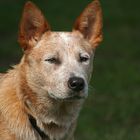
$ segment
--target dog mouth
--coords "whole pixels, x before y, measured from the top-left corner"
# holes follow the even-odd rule
[[[49,93],[50,97],[56,100],[63,101],[72,101],[83,100],[87,97],[84,96],[78,95],[76,95],[65,97],[58,97],[51,93],[50,94]]]
[[[69,97],[62,99],[67,101],[76,100],[81,100],[86,98],[82,96],[71,96],[73,97]]]

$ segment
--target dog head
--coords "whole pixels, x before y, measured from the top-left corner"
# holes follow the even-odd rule
[[[89,82],[92,70],[92,65],[95,49],[99,44],[102,40],[102,13],[99,1],[95,0],[90,4],[89,4],[82,14],[79,17],[76,21],[73,28],[72,32],[52,32],[50,27],[47,21],[40,10],[31,2],[27,2],[25,5],[21,21],[19,33],[19,42],[24,51],[24,60],[26,64],[26,77],[29,85],[32,90],[37,93],[44,96],[48,95],[52,98],[63,100],[74,99],[81,99],[86,97],[88,93],[88,82]]]

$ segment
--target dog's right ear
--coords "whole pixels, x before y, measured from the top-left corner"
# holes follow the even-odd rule
[[[36,6],[31,2],[27,2],[24,7],[23,13],[20,25],[19,34],[18,40],[21,46],[25,51],[28,50],[29,50],[36,45],[37,41],[39,40],[43,33],[50,30],[50,27],[48,23],[45,19],[45,18],[42,13],[37,6]]]

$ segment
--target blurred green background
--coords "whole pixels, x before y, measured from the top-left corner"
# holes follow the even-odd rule
[[[94,72],[93,77],[91,81],[89,98],[88,98],[80,115],[78,123],[78,127],[76,131],[76,140],[140,140],[140,10],[139,8],[140,4],[140,0],[101,0],[103,10],[104,18],[104,41],[97,50],[95,59],[94,64]],[[16,64],[20,59],[22,55],[22,52],[17,42],[18,27],[23,7],[25,0],[0,0],[0,72],[4,72],[8,69],[10,65]],[[33,0],[42,10],[45,14],[47,18],[52,26],[53,30],[61,30],[70,31],[74,22],[76,18],[84,8],[91,0]]]

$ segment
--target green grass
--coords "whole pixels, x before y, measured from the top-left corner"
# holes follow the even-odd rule
[[[105,1],[101,0],[103,9],[104,17],[104,41],[97,50],[95,59],[94,64],[94,71],[93,76],[91,82],[89,98],[88,98],[80,115],[78,123],[78,128],[76,131],[76,139],[79,140],[140,140],[140,100],[140,73],[140,54],[140,45],[139,41],[140,33],[140,18],[139,9],[140,1],[136,0],[133,3],[129,0],[115,0]],[[17,35],[17,31],[18,23],[21,13],[24,0],[17,1],[15,0],[10,2],[7,0],[2,0],[0,3],[0,15],[1,19],[0,30],[0,71],[4,71],[9,68],[9,64],[12,64],[18,62],[21,55],[21,51],[16,41]],[[59,2],[56,0],[41,0],[43,1],[34,0],[43,10],[46,14],[47,18],[50,22],[54,30],[70,30],[76,17],[78,16],[85,6],[90,0],[70,0],[72,1],[59,0]],[[13,4],[13,1],[15,1],[16,4]]]

